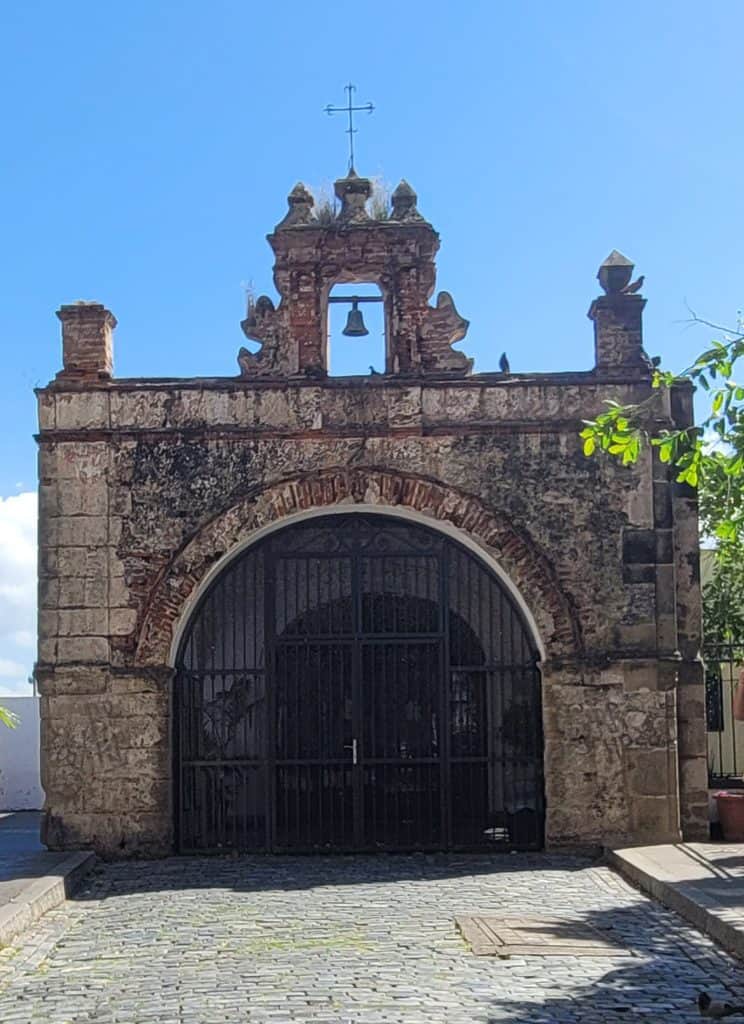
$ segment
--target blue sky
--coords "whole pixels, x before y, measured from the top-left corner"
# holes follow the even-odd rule
[[[625,5],[593,2],[378,2],[374,5],[231,2],[29,2],[5,6],[0,21],[0,94],[3,98],[1,346],[0,575],[0,687],[3,661],[31,666],[28,586],[19,612],[2,579],[18,586],[18,528],[32,504],[12,499],[34,490],[36,475],[34,385],[46,383],[61,366],[57,306],[81,298],[103,301],[117,315],[116,371],[119,376],[235,374],[245,282],[271,294],[271,255],[264,236],[284,214],[286,194],[297,180],[326,189],[346,168],[343,120],[323,114],[326,103],[341,103],[350,78],[377,110],[359,121],[356,169],[394,184],[403,176],[418,190],[420,209],[442,234],[438,286],[449,291],[472,327],[462,347],[476,358],[476,369],[494,369],[504,348],[514,371],[590,368],[593,333],[585,312],[597,291],[596,268],[613,247],[627,253],[646,276],[646,348],[680,369],[709,336],[685,326],[686,304],[713,320],[731,323],[744,302],[741,247],[744,5],[726,0]]]

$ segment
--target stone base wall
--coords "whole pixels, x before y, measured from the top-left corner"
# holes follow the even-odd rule
[[[113,672],[109,666],[78,665],[39,674],[42,697],[42,780],[46,793],[46,812],[43,822],[42,841],[55,850],[91,847],[104,856],[162,855],[172,852],[172,775],[169,715],[171,672]]]

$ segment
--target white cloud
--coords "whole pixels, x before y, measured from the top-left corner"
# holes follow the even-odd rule
[[[10,678],[23,676],[26,670],[26,666],[20,662],[4,658],[0,658],[0,678]]]
[[[0,499],[0,680],[0,694],[28,693],[27,679],[33,667],[36,623],[36,566],[37,496],[35,492],[26,492]]]
[[[2,703],[2,698],[7,697],[27,697],[33,695],[33,688],[26,677],[15,681],[3,681],[0,687],[0,703]]]
[[[12,640],[18,647],[29,648],[35,648],[36,642],[36,634],[30,630],[19,630],[12,634]]]

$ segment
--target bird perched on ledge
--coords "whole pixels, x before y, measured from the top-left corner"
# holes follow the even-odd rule
[[[744,1015],[744,1005],[736,1005],[726,1002],[715,1000],[706,992],[700,992],[697,1001],[699,1011],[701,1016],[712,1019],[721,1019],[732,1016],[739,1015]]]
[[[502,373],[507,374],[510,372],[510,365],[505,351],[501,356],[499,362],[499,368]]]
[[[634,294],[640,291],[645,281],[645,276],[641,275],[636,281],[629,284],[621,290],[623,294]]]

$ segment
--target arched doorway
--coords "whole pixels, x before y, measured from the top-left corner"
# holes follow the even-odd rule
[[[173,706],[176,833],[179,850],[315,851],[530,848],[542,845],[543,823],[541,708],[537,649],[519,608],[500,580],[475,554],[435,529],[392,516],[351,512],[309,518],[271,533],[234,559],[212,584],[195,609],[178,649]]]

